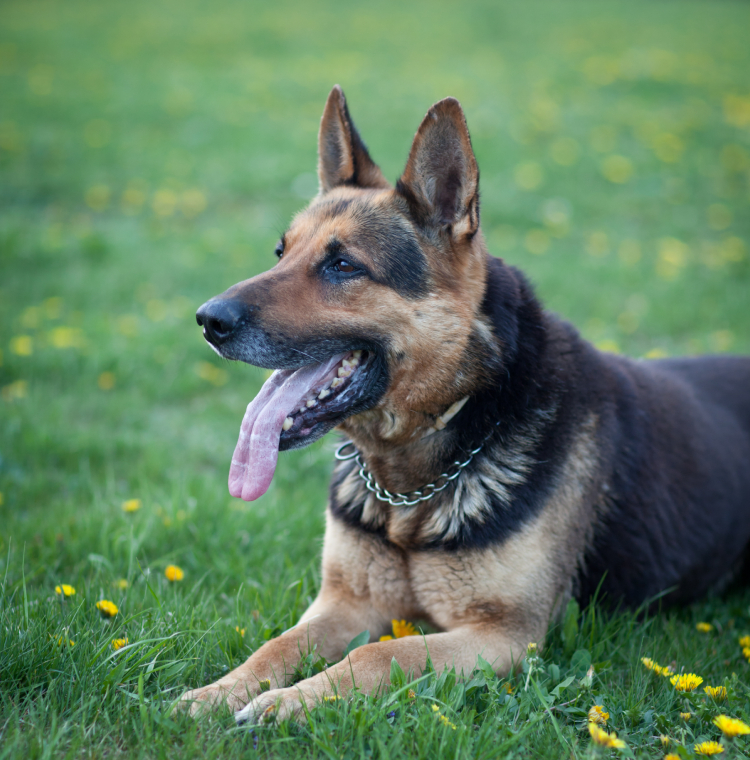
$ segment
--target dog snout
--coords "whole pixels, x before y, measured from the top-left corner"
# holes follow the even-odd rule
[[[208,301],[199,308],[196,314],[196,319],[199,326],[203,327],[204,335],[206,339],[215,346],[219,346],[229,340],[242,321],[246,309],[245,305],[232,300],[217,298]]]

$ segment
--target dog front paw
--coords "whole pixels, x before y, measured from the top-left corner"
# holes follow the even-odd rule
[[[259,695],[234,715],[238,724],[255,724],[275,722],[282,722],[290,719],[301,722],[304,717],[304,708],[305,704],[309,710],[314,704],[314,696],[308,697],[303,691],[296,687],[291,687],[271,690]]]
[[[241,684],[236,684],[231,688],[218,683],[214,683],[204,687],[185,692],[178,701],[178,708],[188,709],[191,716],[196,716],[202,713],[212,712],[225,707],[234,713],[246,706],[255,694],[250,692],[249,687],[243,688]]]

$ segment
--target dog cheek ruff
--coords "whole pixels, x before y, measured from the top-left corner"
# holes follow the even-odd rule
[[[411,492],[405,493],[391,492],[379,485],[372,474],[368,471],[360,453],[352,441],[346,441],[338,447],[335,453],[335,458],[339,461],[348,461],[354,459],[359,467],[358,474],[368,490],[380,501],[384,502],[396,507],[411,506],[430,500],[436,495],[446,489],[452,482],[456,480],[482,449],[494,432],[494,427],[478,446],[468,452],[465,461],[456,460],[448,471],[440,474],[435,481]],[[344,453],[346,448],[351,446],[351,452]]]

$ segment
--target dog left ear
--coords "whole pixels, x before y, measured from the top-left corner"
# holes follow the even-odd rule
[[[344,94],[339,85],[335,85],[328,97],[321,121],[318,144],[319,152],[318,172],[321,191],[325,193],[337,186],[344,185],[367,188],[389,188],[390,186],[379,168],[372,160],[349,114]]]
[[[473,235],[479,227],[479,200],[478,185],[479,173],[463,111],[458,101],[453,98],[446,98],[431,107],[417,131],[404,172],[396,186],[397,191],[406,199],[417,221],[426,226],[449,229],[452,235]]]

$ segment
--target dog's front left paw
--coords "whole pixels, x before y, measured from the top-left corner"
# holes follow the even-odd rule
[[[250,702],[242,709],[235,713],[235,719],[238,724],[254,724],[270,722],[282,722],[290,719],[301,722],[304,717],[304,707],[311,708],[314,704],[314,696],[310,697],[297,687],[291,687],[268,691],[258,696]]]
[[[252,697],[248,689],[244,691],[236,685],[234,689],[215,683],[204,687],[185,692],[179,699],[177,704],[178,708],[188,709],[190,715],[196,716],[202,713],[208,713],[220,709],[224,706],[234,713],[244,707]]]

